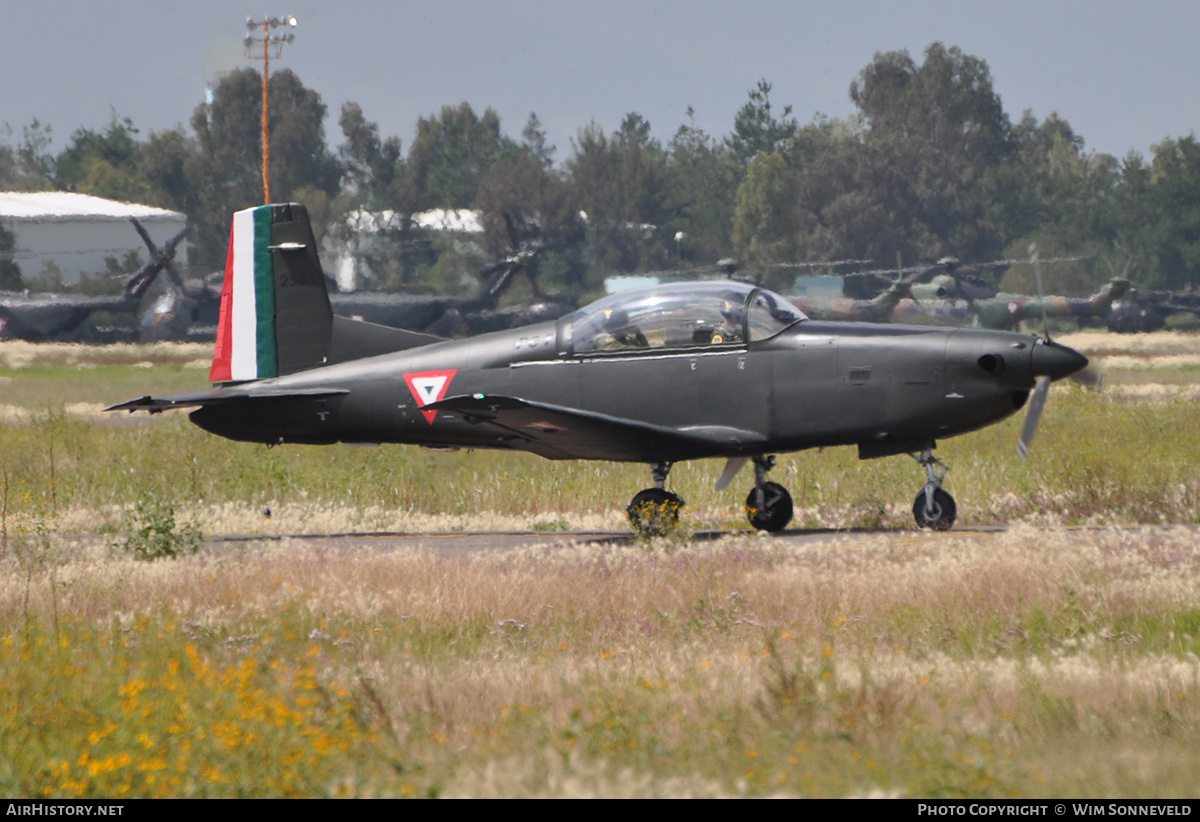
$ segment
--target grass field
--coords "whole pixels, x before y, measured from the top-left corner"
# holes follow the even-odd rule
[[[169,537],[193,525],[208,535],[447,530],[623,529],[623,505],[647,480],[645,467],[547,461],[501,453],[431,453],[409,448],[262,448],[226,442],[191,427],[181,415],[104,418],[99,408],[141,394],[202,388],[207,376],[204,349],[0,345],[0,548],[0,793],[10,796],[1196,796],[1200,756],[1200,672],[1194,643],[1200,628],[1200,430],[1197,338],[1180,334],[1123,337],[1098,334],[1066,339],[1106,367],[1104,394],[1056,385],[1029,461],[1013,453],[1020,418],[940,446],[963,525],[1007,525],[1006,532],[921,533],[911,529],[911,501],[924,476],[906,457],[859,463],[852,448],[785,456],[771,477],[792,488],[799,527],[876,527],[876,535],[799,545],[744,531],[740,493],[712,491],[720,463],[680,464],[670,479],[689,505],[681,535],[652,543],[535,549],[449,558],[420,551],[350,551],[307,540],[214,544],[175,559],[141,563],[120,548],[148,518],[170,516]],[[696,527],[728,531],[716,541],[687,539]]]

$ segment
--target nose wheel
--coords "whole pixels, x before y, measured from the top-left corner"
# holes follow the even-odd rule
[[[913,457],[926,469],[927,482],[924,488],[916,496],[913,506],[913,514],[918,527],[939,531],[947,531],[953,526],[957,513],[955,501],[951,495],[940,486],[948,470],[947,466],[934,457],[931,450],[927,450]]]
[[[655,487],[640,491],[633,499],[627,509],[627,513],[635,531],[643,536],[664,536],[669,533],[677,526],[679,513],[685,503],[681,497],[665,490],[665,482],[671,467],[671,463],[651,463]]]
[[[766,472],[773,468],[776,461],[774,456],[754,457],[756,483],[746,499],[746,513],[751,526],[758,530],[773,532],[782,531],[792,519],[794,511],[793,502],[789,492],[780,484],[766,480]]]

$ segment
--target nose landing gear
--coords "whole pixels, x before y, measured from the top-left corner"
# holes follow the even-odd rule
[[[953,525],[956,518],[956,504],[951,495],[940,487],[948,470],[947,466],[934,457],[930,448],[917,455],[911,455],[926,469],[927,481],[924,487],[916,496],[913,506],[914,519],[919,527],[939,531],[948,531]]]

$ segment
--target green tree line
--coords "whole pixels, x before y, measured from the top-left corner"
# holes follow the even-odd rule
[[[484,219],[483,254],[494,259],[509,248],[505,211],[535,218],[554,247],[542,264],[545,285],[581,297],[596,293],[611,273],[693,269],[731,256],[780,285],[797,274],[796,264],[868,259],[876,267],[914,265],[953,255],[966,263],[1021,256],[1036,241],[1045,256],[1079,256],[1082,260],[1046,272],[1055,291],[1087,292],[1130,265],[1130,277],[1145,287],[1179,289],[1200,283],[1200,145],[1193,135],[1162,140],[1147,157],[1133,151],[1121,159],[1086,150],[1085,140],[1055,113],[1040,121],[1027,111],[1014,121],[996,93],[986,61],[934,42],[917,61],[905,51],[880,53],[848,85],[855,112],[842,120],[818,116],[803,125],[773,99],[769,81],[756,83],[724,136],[707,134],[689,117],[664,143],[643,116],[633,111],[610,133],[594,122],[581,128],[562,157],[532,113],[517,138],[507,134],[492,108],[479,113],[465,101],[419,119],[411,146],[381,132],[356,102],[342,104],[337,121],[343,141],[331,148],[325,139],[326,104],[289,69],[270,76],[271,188],[275,199],[306,202],[321,233],[347,234],[346,216],[359,209],[393,214],[387,263],[392,287],[422,282],[452,288],[437,260],[448,248],[411,224],[410,215],[432,208],[479,208]],[[191,264],[212,269],[223,266],[230,212],[261,202],[260,153],[261,75],[248,67],[223,76],[186,126],[145,134],[116,114],[105,130],[79,129],[53,154],[51,129],[35,120],[0,143],[0,189],[74,191],[180,210],[194,223]]]

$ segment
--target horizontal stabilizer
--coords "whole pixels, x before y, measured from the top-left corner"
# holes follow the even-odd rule
[[[106,408],[105,411],[115,411],[126,410],[132,412],[143,410],[153,414],[166,410],[178,408],[196,407],[262,400],[269,400],[350,394],[350,390],[341,388],[290,389],[261,389],[249,390],[238,387],[225,387],[212,390],[160,397],[145,396]]]
[[[422,411],[438,411],[461,415],[465,421],[494,429],[498,440],[508,440],[511,447],[532,452],[550,459],[595,459],[644,462],[667,461],[736,454],[746,444],[729,429],[705,429],[682,430],[509,397],[476,394],[456,396],[423,406]]]
[[[391,327],[334,315],[332,319],[332,338],[327,361],[322,364],[332,364],[419,347],[443,341],[443,338],[410,330]]]

